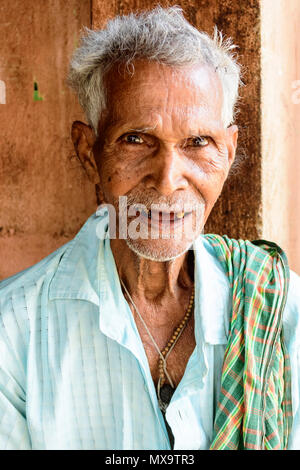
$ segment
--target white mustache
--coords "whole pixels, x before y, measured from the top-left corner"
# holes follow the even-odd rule
[[[138,210],[139,206],[143,206],[149,211],[152,207],[155,211],[168,212],[178,212],[182,211],[189,212],[199,209],[200,207],[204,205],[204,199],[189,198],[177,198],[176,201],[172,200],[169,198],[161,198],[157,199],[157,195],[148,195],[144,193],[142,194],[130,194],[127,196],[127,207],[133,207]]]

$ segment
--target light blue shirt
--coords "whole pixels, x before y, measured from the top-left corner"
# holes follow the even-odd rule
[[[100,216],[92,215],[75,238],[36,265],[2,282],[0,290],[0,449],[145,449],[157,450],[171,449],[163,417],[159,409],[155,390],[147,360],[131,311],[122,293],[109,238],[98,239],[107,232],[108,218],[106,213]],[[219,391],[222,363],[227,340],[231,303],[230,289],[227,278],[209,243],[201,235],[194,244],[195,256],[195,332],[196,346],[188,362],[184,375],[171,400],[166,416],[175,438],[174,449],[208,449],[212,440],[214,418]],[[299,377],[300,325],[300,278],[292,271],[289,294],[284,314],[284,332],[292,366],[292,391],[294,422],[289,448],[300,449]]]

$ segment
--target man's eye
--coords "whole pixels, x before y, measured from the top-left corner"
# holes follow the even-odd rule
[[[133,134],[128,134],[123,137],[123,139],[124,141],[131,144],[140,144],[144,143],[144,141],[139,135]]]
[[[187,139],[186,140],[185,146],[199,147],[203,147],[208,145],[209,142],[207,137],[199,136],[195,136],[197,137],[191,137]]]

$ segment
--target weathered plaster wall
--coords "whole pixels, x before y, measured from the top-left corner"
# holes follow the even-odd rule
[[[300,274],[300,245],[299,241],[300,223],[300,160],[299,156],[300,140],[300,54],[299,44],[300,18],[300,5],[299,0],[263,0],[261,6],[262,68],[262,102],[261,107],[262,129],[262,202],[263,237],[275,241],[287,252],[291,267]]]
[[[73,120],[84,118],[76,98],[64,82],[70,57],[76,45],[82,25],[90,26],[91,9],[90,0],[26,0],[0,3],[0,80],[5,83],[6,93],[5,104],[0,100],[0,187],[1,193],[0,216],[0,280],[36,262],[64,243],[75,234],[86,219],[96,209],[95,188],[87,181],[74,155],[70,138],[70,127]],[[34,93],[34,81],[38,89]]]
[[[238,153],[240,157],[244,157],[244,162],[238,174],[232,176],[226,183],[222,194],[214,209],[204,231],[226,234],[232,237],[253,239],[259,236],[261,228],[261,172],[260,105],[260,11],[259,0],[236,1],[232,0],[221,0],[217,1],[205,0],[188,0],[155,2],[148,0],[115,0],[108,2],[101,0],[93,0],[93,28],[100,28],[106,23],[107,19],[119,14],[125,14],[140,9],[149,9],[158,3],[163,6],[170,5],[179,5],[183,8],[186,18],[198,28],[211,34],[215,24],[227,36],[231,36],[235,44],[239,45],[239,61],[244,67],[243,81],[245,85],[241,91],[241,99],[240,112],[237,117],[237,122],[240,128],[240,133]]]

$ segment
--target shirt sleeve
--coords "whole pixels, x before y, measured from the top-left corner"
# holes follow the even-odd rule
[[[285,311],[284,310],[283,325],[285,342],[289,353],[291,366],[292,388],[293,423],[289,441],[288,450],[300,450],[300,277],[295,272],[291,271],[290,274],[290,284]]]
[[[0,321],[0,450],[27,450],[31,449],[31,442],[26,420],[26,342],[25,340],[26,333],[22,327],[22,318],[24,314],[24,307],[17,302],[12,294],[5,302],[1,302]]]

